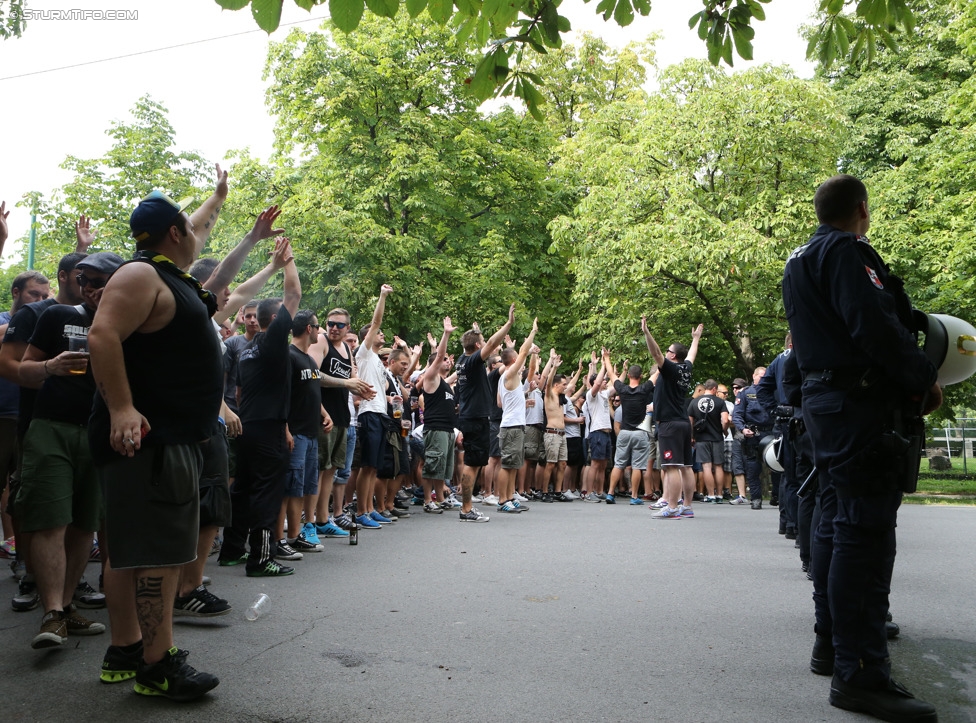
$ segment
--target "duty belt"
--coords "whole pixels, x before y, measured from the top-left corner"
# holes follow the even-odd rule
[[[880,373],[873,369],[862,370],[854,369],[843,369],[831,370],[815,370],[807,371],[804,375],[804,381],[813,381],[823,383],[836,388],[850,390],[857,388],[868,388],[880,380]]]

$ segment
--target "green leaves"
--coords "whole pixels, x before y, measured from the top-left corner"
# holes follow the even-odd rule
[[[761,3],[767,3],[771,0],[702,0],[705,9],[689,18],[689,28],[694,29],[697,25],[699,38],[706,42],[709,60],[715,66],[722,60],[729,66],[733,66],[733,45],[737,54],[744,59],[749,60],[753,59],[753,49],[752,42],[755,32],[751,25],[752,19],[765,20],[765,12]]]
[[[351,32],[357,28],[363,16],[365,5],[364,0],[329,0],[329,6],[330,16],[333,22],[339,30],[346,32]]]
[[[821,0],[819,10],[823,18],[811,33],[806,52],[808,59],[815,59],[826,69],[840,61],[853,63],[874,61],[879,44],[893,51],[897,51],[898,45],[896,34],[911,36],[915,26],[915,19],[908,0]],[[843,14],[853,5],[853,14]]]
[[[282,0],[251,0],[251,7],[252,15],[260,28],[269,34],[278,28],[280,21],[282,6]]]

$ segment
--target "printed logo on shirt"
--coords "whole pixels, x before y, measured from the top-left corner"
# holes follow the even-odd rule
[[[89,331],[89,327],[78,326],[76,325],[66,324],[63,330],[63,334],[65,337],[74,336],[87,336]]]
[[[874,269],[870,268],[872,267],[865,266],[866,271],[869,279],[874,286],[879,290],[884,288],[883,285]]]
[[[349,363],[333,357],[330,360],[330,367],[327,373],[329,376],[347,379],[350,378],[351,368]]]
[[[319,379],[318,369],[300,369],[300,380],[302,381],[315,380]]]
[[[711,412],[715,407],[714,399],[706,396],[700,398],[697,402],[697,407],[700,412],[707,414]]]

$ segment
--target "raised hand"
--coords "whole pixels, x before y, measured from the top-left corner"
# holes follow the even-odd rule
[[[509,334],[506,334],[504,338],[504,343],[507,349],[514,349],[516,345],[514,341]]]
[[[256,219],[251,231],[251,235],[252,239],[255,243],[261,240],[278,236],[285,232],[283,228],[273,228],[274,223],[281,214],[280,206],[274,205],[261,212]]]
[[[514,323],[514,318],[515,310],[516,306],[514,301],[510,306],[508,317],[508,324],[511,325]]]
[[[456,329],[452,323],[451,318],[446,316],[443,320],[443,331],[449,334],[455,331]]]
[[[83,214],[78,220],[75,225],[76,237],[76,252],[86,253],[88,249],[94,241],[96,234],[90,227],[90,219]]]
[[[382,284],[380,291],[381,296],[386,296],[393,292],[393,287],[387,284]]]
[[[702,335],[703,331],[703,324],[699,324],[696,328],[693,329],[692,334],[692,339],[700,339]]]
[[[214,194],[221,199],[226,199],[228,192],[228,173],[226,170],[222,170],[219,162],[216,166],[216,172],[217,180]]]

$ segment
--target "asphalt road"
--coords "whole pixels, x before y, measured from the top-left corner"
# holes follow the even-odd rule
[[[183,705],[133,694],[130,684],[100,685],[97,672],[109,637],[71,638],[63,649],[33,652],[28,646],[40,623],[41,612],[13,613],[5,601],[0,612],[0,715],[2,721],[507,721],[849,721],[869,719],[832,708],[827,701],[829,681],[807,670],[813,635],[811,591],[792,544],[776,533],[777,510],[697,504],[694,520],[655,521],[646,507],[580,503],[533,504],[531,511],[514,517],[493,513],[490,524],[460,524],[456,514],[428,515],[418,511],[389,529],[361,532],[358,547],[328,539],[323,553],[306,555],[293,576],[274,580],[245,578],[242,567],[220,568],[212,557],[206,572],[214,578],[212,590],[235,605],[231,615],[209,620],[177,619],[177,644],[190,650],[189,663],[220,676],[220,686],[202,701]],[[895,677],[920,697],[936,704],[942,723],[976,720],[976,508],[906,506],[902,508],[891,608],[903,634],[891,647]],[[242,612],[261,591],[271,596],[271,612],[248,623]],[[17,587],[10,577],[0,581],[0,594],[9,599]],[[97,566],[89,565],[88,580],[97,581]],[[104,610],[91,616],[108,623]]]

